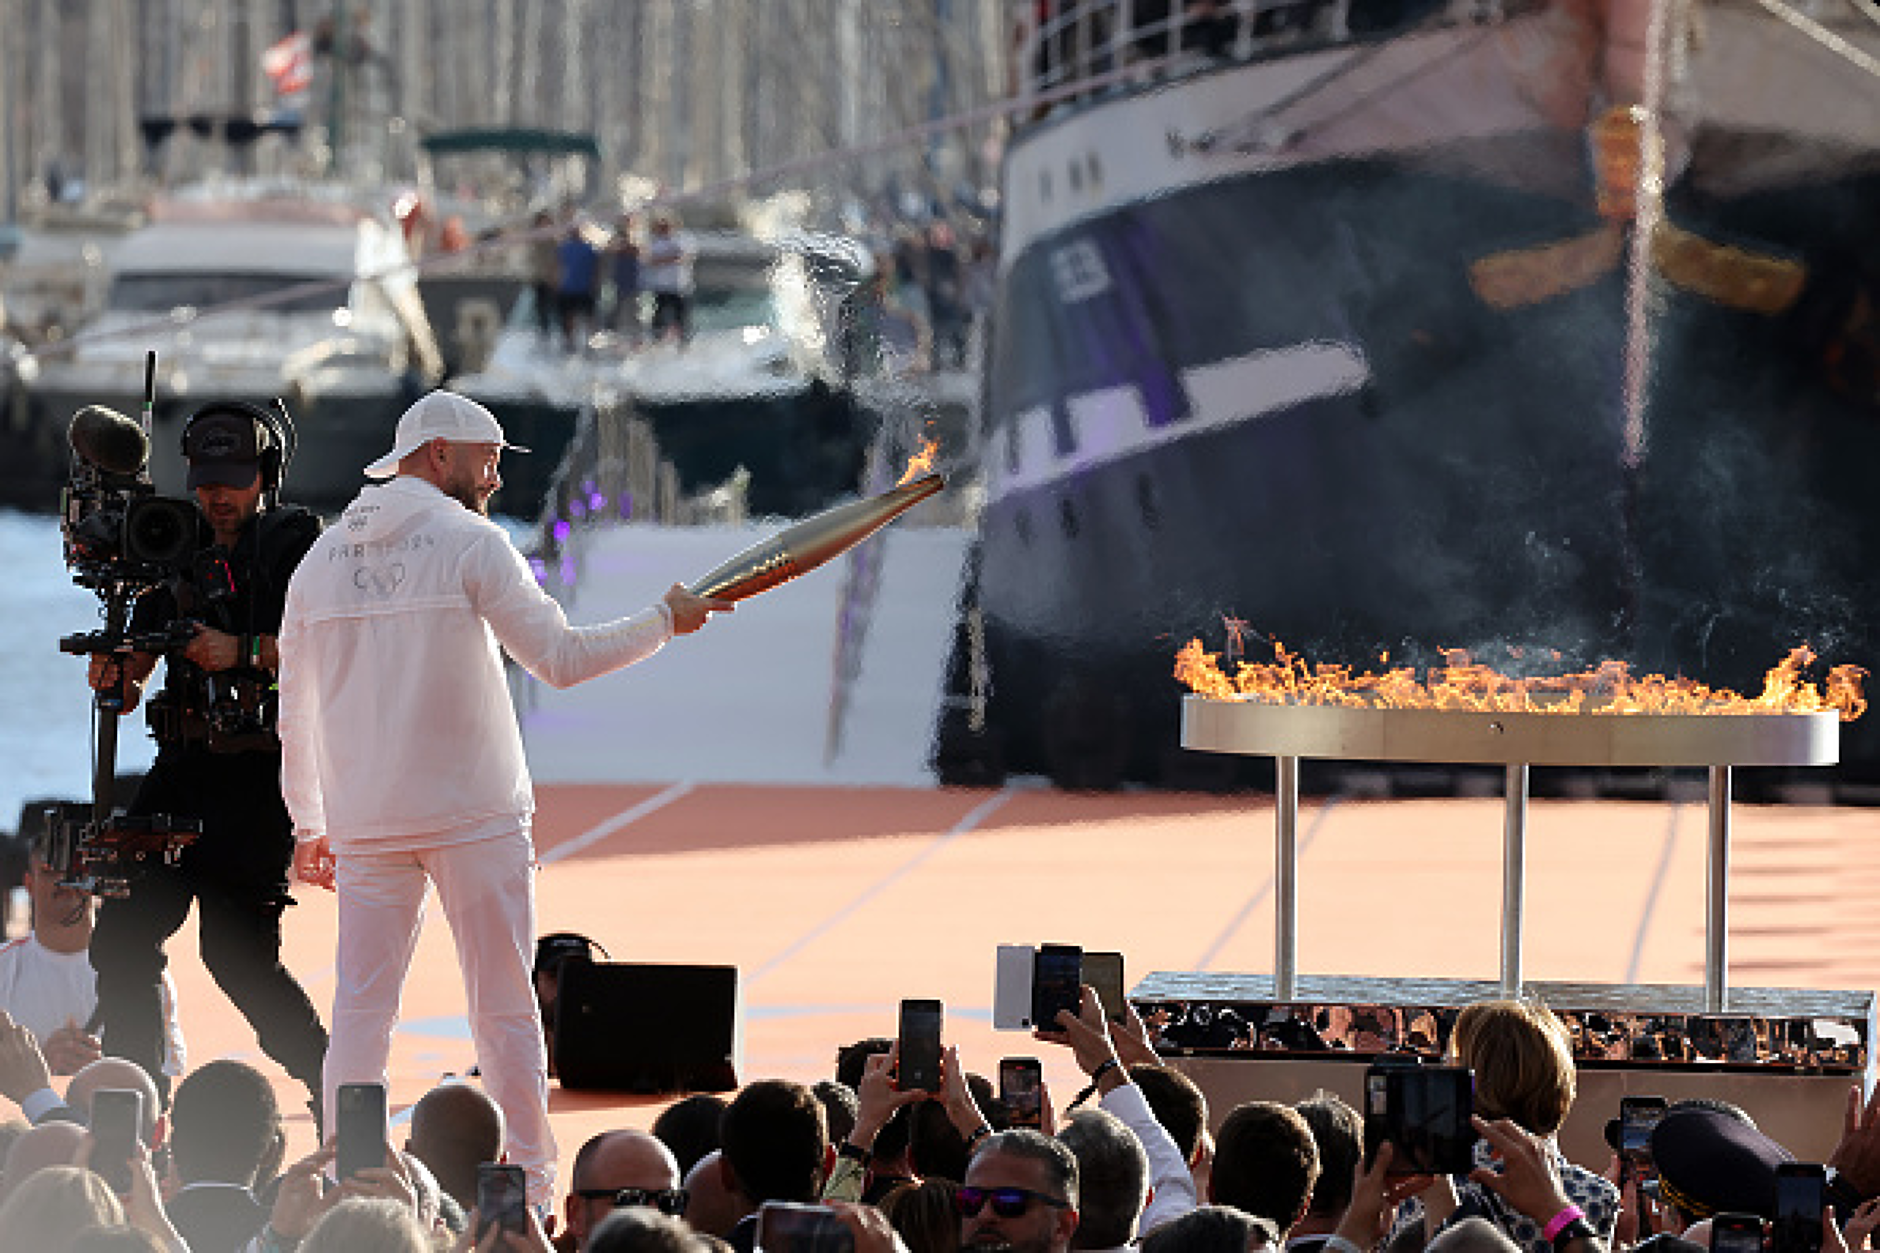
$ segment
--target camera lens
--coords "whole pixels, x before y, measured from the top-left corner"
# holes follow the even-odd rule
[[[175,565],[189,552],[195,537],[195,507],[185,502],[157,497],[136,500],[127,508],[124,526],[124,545],[126,556],[134,560],[152,564]]]

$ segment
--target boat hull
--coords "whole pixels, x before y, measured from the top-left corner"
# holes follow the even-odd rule
[[[1872,164],[1731,189],[1732,132],[1701,127],[1663,214],[1715,270],[1748,256],[1792,265],[1801,294],[1775,311],[1639,247],[1637,228],[1601,218],[1578,134],[1540,114],[1403,142],[1326,144],[1323,155],[1225,160],[1212,176],[1179,167],[1180,137],[1220,133],[1220,100],[1272,96],[1270,61],[1091,108],[1017,148],[1007,164],[1008,197],[1078,160],[1123,166],[1117,136],[1165,135],[1163,189],[1094,206],[1016,209],[1023,237],[1005,262],[988,385],[989,435],[979,594],[991,677],[990,717],[1009,769],[1093,787],[1182,775],[1174,650],[1196,635],[1220,650],[1229,618],[1244,621],[1248,653],[1270,657],[1270,639],[1315,662],[1439,664],[1451,648],[1512,673],[1556,673],[1609,658],[1755,693],[1768,669],[1805,641],[1830,661],[1870,665],[1880,647],[1880,582],[1866,556],[1880,539],[1880,506],[1857,480],[1880,451],[1880,407],[1863,374],[1841,365],[1860,348],[1844,258],[1870,255],[1880,182]],[[1880,778],[1880,737],[1861,721],[1847,727],[1839,778]]]

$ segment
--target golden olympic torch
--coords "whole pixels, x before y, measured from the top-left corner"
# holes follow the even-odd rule
[[[806,573],[856,545],[919,502],[940,491],[945,484],[942,475],[930,474],[868,499],[837,506],[795,524],[759,544],[738,553],[691,585],[693,594],[730,601],[751,597]]]

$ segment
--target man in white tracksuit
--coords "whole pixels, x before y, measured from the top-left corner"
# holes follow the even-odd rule
[[[528,1171],[530,1200],[550,1201],[556,1147],[547,1120],[546,1052],[530,969],[535,931],[531,783],[504,671],[502,649],[543,681],[562,688],[641,660],[731,605],[673,586],[660,603],[629,617],[595,626],[571,627],[508,538],[485,514],[506,440],[493,414],[463,396],[436,390],[417,401],[398,422],[394,448],[365,472],[391,482],[364,490],[304,557],[289,587],[281,634],[279,683],[284,795],[295,825],[295,877],[339,893],[337,981],[323,1087],[328,1112],[343,1082],[386,1082],[391,1037],[422,916],[427,881],[434,882],[452,931],[466,985],[472,1035],[484,1084],[505,1115],[507,1159]]]

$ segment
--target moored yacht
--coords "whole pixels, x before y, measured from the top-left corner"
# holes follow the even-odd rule
[[[150,470],[159,491],[182,491],[181,427],[189,412],[211,400],[240,399],[268,406],[285,402],[299,437],[288,476],[287,496],[314,506],[337,507],[356,493],[363,466],[382,453],[402,408],[441,376],[441,362],[401,236],[377,218],[340,201],[259,195],[165,200],[152,207],[150,223],[126,236],[111,253],[105,308],[58,352],[45,354],[31,385],[33,420],[60,428],[84,404],[101,404],[134,415],[143,407],[147,353],[157,353]]]

